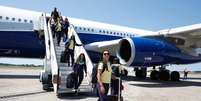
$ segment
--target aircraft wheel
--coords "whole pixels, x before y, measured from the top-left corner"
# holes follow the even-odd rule
[[[170,77],[169,71],[167,70],[163,70],[159,72],[159,76],[160,80],[168,81]]]
[[[159,78],[159,72],[155,70],[154,69],[151,73],[150,78],[153,80],[158,80]]]
[[[42,72],[42,76],[41,74],[42,77],[41,78],[43,79],[41,80],[43,84],[48,84],[49,82],[48,74],[46,72]]]
[[[43,90],[48,91],[50,90],[50,88],[49,84],[43,84]]]
[[[142,78],[142,79],[146,78],[146,71],[140,70],[136,70],[135,74],[137,78]]]
[[[178,71],[175,71],[171,72],[171,80],[174,81],[179,81],[180,77],[180,75]]]

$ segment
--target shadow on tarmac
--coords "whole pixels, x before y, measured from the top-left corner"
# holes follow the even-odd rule
[[[17,97],[25,96],[38,94],[45,93],[47,92],[45,91],[39,91],[35,92],[31,92],[27,93],[16,94],[12,95],[0,96],[0,99],[8,98]]]
[[[15,78],[20,79],[26,79],[24,78],[31,79],[39,79],[39,75],[23,75],[15,74],[17,75],[12,74],[14,75],[5,74],[1,75],[0,73],[0,79],[17,79]]]
[[[201,78],[188,78],[187,80],[183,80],[181,77],[180,81],[168,81],[156,80],[152,80],[149,78],[148,77],[144,79],[140,79],[133,76],[126,76],[128,77],[124,77],[123,80],[126,80],[123,82],[130,81],[134,81],[138,83],[134,84],[136,83],[129,83],[130,85],[142,87],[153,88],[159,88],[174,87],[181,87],[192,86],[196,86],[201,87]],[[198,81],[191,81],[194,80],[200,80],[200,82]]]
[[[59,95],[58,98],[63,99],[72,99],[70,100],[84,99],[90,97],[91,99],[91,97],[95,98],[99,98],[94,94],[93,94],[90,92],[80,92],[76,95],[75,93],[64,93]]]

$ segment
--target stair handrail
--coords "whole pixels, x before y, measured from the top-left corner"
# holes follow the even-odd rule
[[[46,15],[47,14],[43,13],[40,20],[40,25],[42,22],[43,26],[42,24],[43,27],[42,27],[44,31],[45,42],[46,52],[46,58],[49,59],[50,59],[50,50],[49,39],[50,41],[49,37],[49,33],[47,29],[47,23],[45,23],[46,21]]]
[[[46,22],[45,25],[48,32],[49,39],[48,43],[50,47],[49,46],[50,52],[50,62],[52,77],[53,80],[54,78],[55,80],[54,76],[58,77],[59,76],[58,71],[59,67],[58,66],[56,55],[56,53],[53,37],[52,31],[50,25],[51,27],[50,23],[50,19],[49,21],[46,21],[46,16],[45,17],[45,22]],[[55,92],[57,92],[57,86],[58,86],[56,82],[54,82],[54,80],[53,81],[54,91]]]

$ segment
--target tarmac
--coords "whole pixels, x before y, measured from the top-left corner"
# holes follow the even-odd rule
[[[148,78],[142,80],[135,78],[134,74],[133,69],[128,69],[129,71],[128,77],[125,77],[123,80],[124,89],[122,93],[124,100],[125,101],[201,101],[201,95],[200,97],[201,87],[201,73],[189,73],[187,81],[182,79],[181,80],[177,82],[169,81],[153,81]],[[61,98],[58,98],[54,92],[52,91],[47,92],[42,90],[42,86],[40,82],[39,83],[38,75],[41,69],[25,68],[13,68],[1,67],[0,70],[0,101],[97,101],[98,97],[95,96],[95,95],[90,92],[80,92],[79,95],[75,95],[72,93],[63,94]],[[180,75],[183,76],[183,74]]]

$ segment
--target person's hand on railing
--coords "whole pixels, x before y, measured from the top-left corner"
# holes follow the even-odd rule
[[[76,44],[76,46],[83,46],[83,44]]]

